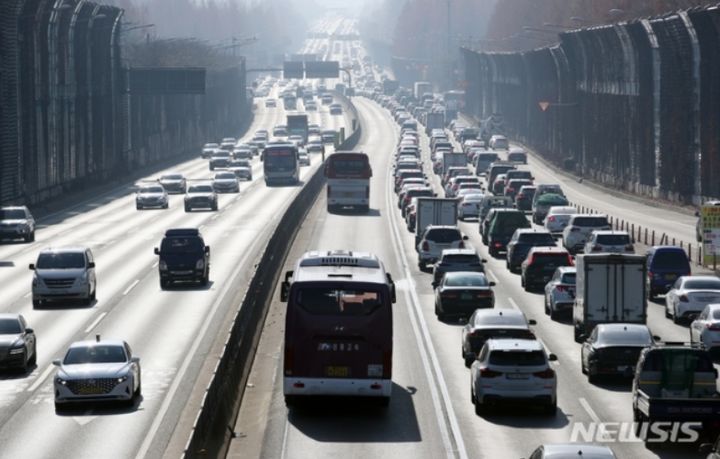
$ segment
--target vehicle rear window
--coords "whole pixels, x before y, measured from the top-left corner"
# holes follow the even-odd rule
[[[589,227],[598,227],[609,226],[609,224],[606,217],[576,217],[573,222],[574,226]]]
[[[568,255],[563,253],[536,253],[534,256],[534,264],[552,264],[559,265],[563,266],[568,265]]]
[[[408,190],[406,196],[413,197],[431,197],[435,194],[434,193],[432,189],[419,188],[416,188]]]
[[[622,245],[629,244],[630,240],[629,235],[619,234],[608,234],[606,235],[599,235],[596,237],[596,241],[601,244],[612,245]]]
[[[535,366],[544,365],[546,362],[544,354],[542,351],[507,351],[495,350],[490,353],[489,363],[494,365],[509,366]]]
[[[464,274],[450,273],[445,275],[445,285],[455,287],[485,287],[489,286],[489,282],[485,276],[481,274],[474,275]]]
[[[655,268],[686,269],[690,270],[686,254],[678,250],[660,250],[654,253],[651,264]]]
[[[479,329],[473,332],[473,336],[486,340],[492,338],[501,338],[524,339],[535,339],[535,335],[528,329],[514,328],[490,328],[486,329]]]
[[[605,344],[610,344],[620,346],[649,346],[652,342],[652,337],[646,330],[640,331],[623,331],[615,330],[609,331],[605,330],[599,337],[599,341]]]
[[[526,154],[525,153],[517,152],[515,153],[511,153],[508,155],[508,159],[512,161],[517,160],[523,160],[526,158]]]
[[[304,287],[297,291],[295,302],[304,310],[313,315],[326,315],[357,316],[368,315],[377,309],[382,305],[381,300],[381,295],[379,291],[355,289],[342,289],[319,287]]]
[[[573,284],[573,286],[576,282],[576,273],[567,273],[562,275],[561,282],[564,284]]]
[[[492,225],[491,233],[514,233],[515,230],[519,228],[530,228],[530,224],[523,212],[502,212],[497,214]]]
[[[546,244],[555,245],[555,241],[551,234],[545,233],[528,233],[519,235],[519,242],[531,244]]]
[[[711,359],[706,351],[700,351],[681,349],[666,349],[661,352],[652,352],[647,355],[643,368],[644,371],[656,371],[668,374],[668,373],[677,375],[677,378],[668,376],[664,379],[679,379],[685,381],[688,374],[699,371],[704,372],[712,372],[714,367]]]
[[[438,229],[432,229],[427,233],[426,238],[427,240],[438,243],[449,243],[457,241],[462,239],[462,237],[459,230],[455,229],[445,228],[440,228]]]
[[[445,255],[442,260],[444,263],[461,264],[479,263],[479,259],[477,255],[464,255],[454,254],[452,255]]]
[[[0,335],[17,334],[22,333],[23,331],[18,320],[14,319],[0,319]]]
[[[5,210],[0,210],[0,220],[26,219],[24,210],[20,209],[7,209]]]
[[[694,280],[690,279],[685,281],[683,285],[685,289],[701,289],[716,290],[720,290],[720,280],[714,280],[710,279],[704,280]]]
[[[185,237],[168,237],[163,239],[161,246],[161,252],[166,253],[196,253],[204,250],[203,244],[199,238]]]
[[[38,258],[36,266],[39,269],[68,269],[85,268],[85,258],[84,253],[80,252],[56,253],[49,252],[51,253],[41,253]]]

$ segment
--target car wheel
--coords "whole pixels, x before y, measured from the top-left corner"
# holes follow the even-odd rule
[[[665,317],[669,319],[673,318],[672,317],[670,313],[669,307],[668,306],[666,302],[665,311]]]
[[[472,357],[463,356],[466,368],[470,368],[471,367],[474,360]]]
[[[203,286],[207,286],[209,282],[209,272],[207,272],[203,277],[200,282],[201,285]]]
[[[142,391],[141,387],[142,381],[140,374],[138,377],[138,386],[135,391],[134,393],[134,397],[137,398],[141,397]]]
[[[160,282],[160,286],[161,290],[169,289],[170,283],[168,280],[162,280],[161,278]]]
[[[598,375],[592,371],[592,368],[588,366],[586,370],[587,378],[589,383],[591,384],[595,384],[597,383]]]
[[[169,203],[166,203],[163,207],[163,209],[168,209],[169,207]]]
[[[42,306],[42,302],[41,300],[33,299],[32,302],[33,308],[39,308]]]
[[[185,205],[184,208],[185,212],[189,212],[191,211],[191,207],[187,205]]]
[[[90,302],[94,302],[96,299],[96,286],[95,286],[92,291],[91,295],[90,296]]]
[[[553,402],[549,404],[544,406],[543,407],[543,413],[546,415],[551,416],[555,416],[557,409],[556,402]]]
[[[209,170],[213,171],[214,170],[214,166],[212,165],[210,165],[209,168]]]
[[[37,362],[37,342],[35,342],[35,343],[32,356],[29,358],[27,363],[29,367],[34,366],[35,366]]]
[[[216,203],[212,205],[211,209],[212,211],[216,211],[218,210],[218,206],[217,203]]]
[[[656,294],[652,289],[648,289],[648,294],[649,298],[651,301],[655,300],[657,295]]]
[[[574,334],[574,338],[575,342],[580,343],[581,341],[581,332],[578,326],[576,325],[574,325],[574,331],[573,329]]]
[[[553,307],[552,303],[550,303],[549,308],[549,313],[551,320],[555,320],[554,321],[558,320],[559,316],[559,315],[558,311],[554,308]]]
[[[674,324],[680,324],[681,320],[682,319],[678,316],[677,311],[673,311],[672,320]]]
[[[63,412],[65,408],[63,404],[56,402],[54,404],[55,412],[58,413]]]
[[[24,238],[25,242],[33,242],[35,239],[35,235],[34,231],[32,231]]]
[[[508,269],[511,273],[512,271],[512,269],[508,260],[506,258],[506,269]]]
[[[142,210],[142,206],[140,204],[136,204],[136,210]]]
[[[546,315],[550,315],[550,308],[549,303],[547,299],[547,296],[545,296],[544,299],[544,311]]]
[[[249,176],[247,180],[250,181],[254,180],[253,179],[252,176]]]

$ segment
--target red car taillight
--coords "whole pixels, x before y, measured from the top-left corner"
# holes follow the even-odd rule
[[[547,217],[547,219],[549,222],[555,222],[556,218],[555,216],[551,216]]]
[[[720,323],[708,323],[707,325],[706,323],[706,328],[711,331],[720,331]]]
[[[441,298],[457,298],[458,296],[457,292],[453,292],[447,291],[448,292],[443,292],[441,296],[443,297]]]
[[[533,373],[534,376],[539,378],[546,379],[550,379],[554,377],[555,373],[553,369],[548,368],[548,369],[538,372]]]
[[[480,376],[484,378],[493,378],[497,377],[502,376],[502,373],[497,371],[492,370],[487,368],[482,368],[480,371]]]

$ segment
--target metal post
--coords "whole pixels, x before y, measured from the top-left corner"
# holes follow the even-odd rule
[[[655,246],[655,230],[653,230],[652,233],[652,244],[650,245]]]

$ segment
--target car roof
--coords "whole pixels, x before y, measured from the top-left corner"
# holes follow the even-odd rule
[[[595,235],[627,235],[629,238],[629,234],[627,231],[613,230],[594,230],[592,233]]]
[[[125,343],[123,340],[111,339],[103,339],[99,340],[91,340],[77,341],[69,345],[69,349],[76,348],[86,347],[90,347],[98,345],[115,346],[119,346],[124,347]]]
[[[551,206],[549,209],[548,214],[575,214],[577,213],[577,209],[575,207],[571,206]]]
[[[24,210],[28,208],[25,206],[2,206],[0,209],[1,210],[5,211],[6,210]]]
[[[451,229],[460,231],[459,227],[455,225],[429,225],[426,227],[426,231],[428,231],[432,229]]]
[[[368,252],[363,252],[336,250],[337,251],[310,251],[303,254],[296,264],[293,281],[297,282],[318,281],[326,281],[333,278],[337,279],[338,275],[351,277],[344,278],[342,282],[368,282],[383,284],[387,283],[384,266],[377,256]]]
[[[0,313],[0,320],[14,319],[19,320],[21,314],[17,313]]]
[[[459,249],[461,248],[454,248],[450,249],[443,249],[442,252],[442,256],[453,255],[471,255],[478,256],[477,252],[473,249],[465,248]]]
[[[502,351],[515,350],[530,351],[545,350],[542,344],[539,340],[529,339],[505,338],[491,338],[486,341],[486,344],[490,351],[497,350],[504,350]]]
[[[546,234],[551,235],[553,234],[549,231],[544,229],[528,228],[518,228],[516,231],[519,235],[532,233],[533,234]]]
[[[561,267],[555,268],[562,273],[560,274],[573,273],[577,273],[576,267],[574,266],[563,266]]]
[[[574,456],[580,459],[605,459],[616,458],[610,447],[603,445],[572,443],[565,444],[550,444],[542,445],[544,459],[567,459]]]
[[[685,254],[685,249],[677,246],[653,246],[648,249],[647,253],[649,254],[653,254],[660,251],[681,251]]]
[[[680,278],[683,282],[689,280],[720,280],[719,276],[709,275],[688,275],[684,276],[680,276]]]
[[[648,329],[646,324],[628,323],[605,323],[596,325],[599,333],[604,331],[609,332],[621,332],[626,331],[630,333],[642,331],[647,333]]]
[[[529,252],[536,253],[561,253],[568,254],[567,250],[561,247],[546,247],[541,246],[537,247],[532,247]]]
[[[603,217],[607,219],[607,215],[605,214],[593,214],[583,213],[580,213],[572,215],[571,220],[571,221],[577,218],[594,217]]]
[[[89,247],[77,246],[65,246],[63,247],[47,247],[42,249],[40,253],[75,253],[80,252],[84,253]]]

